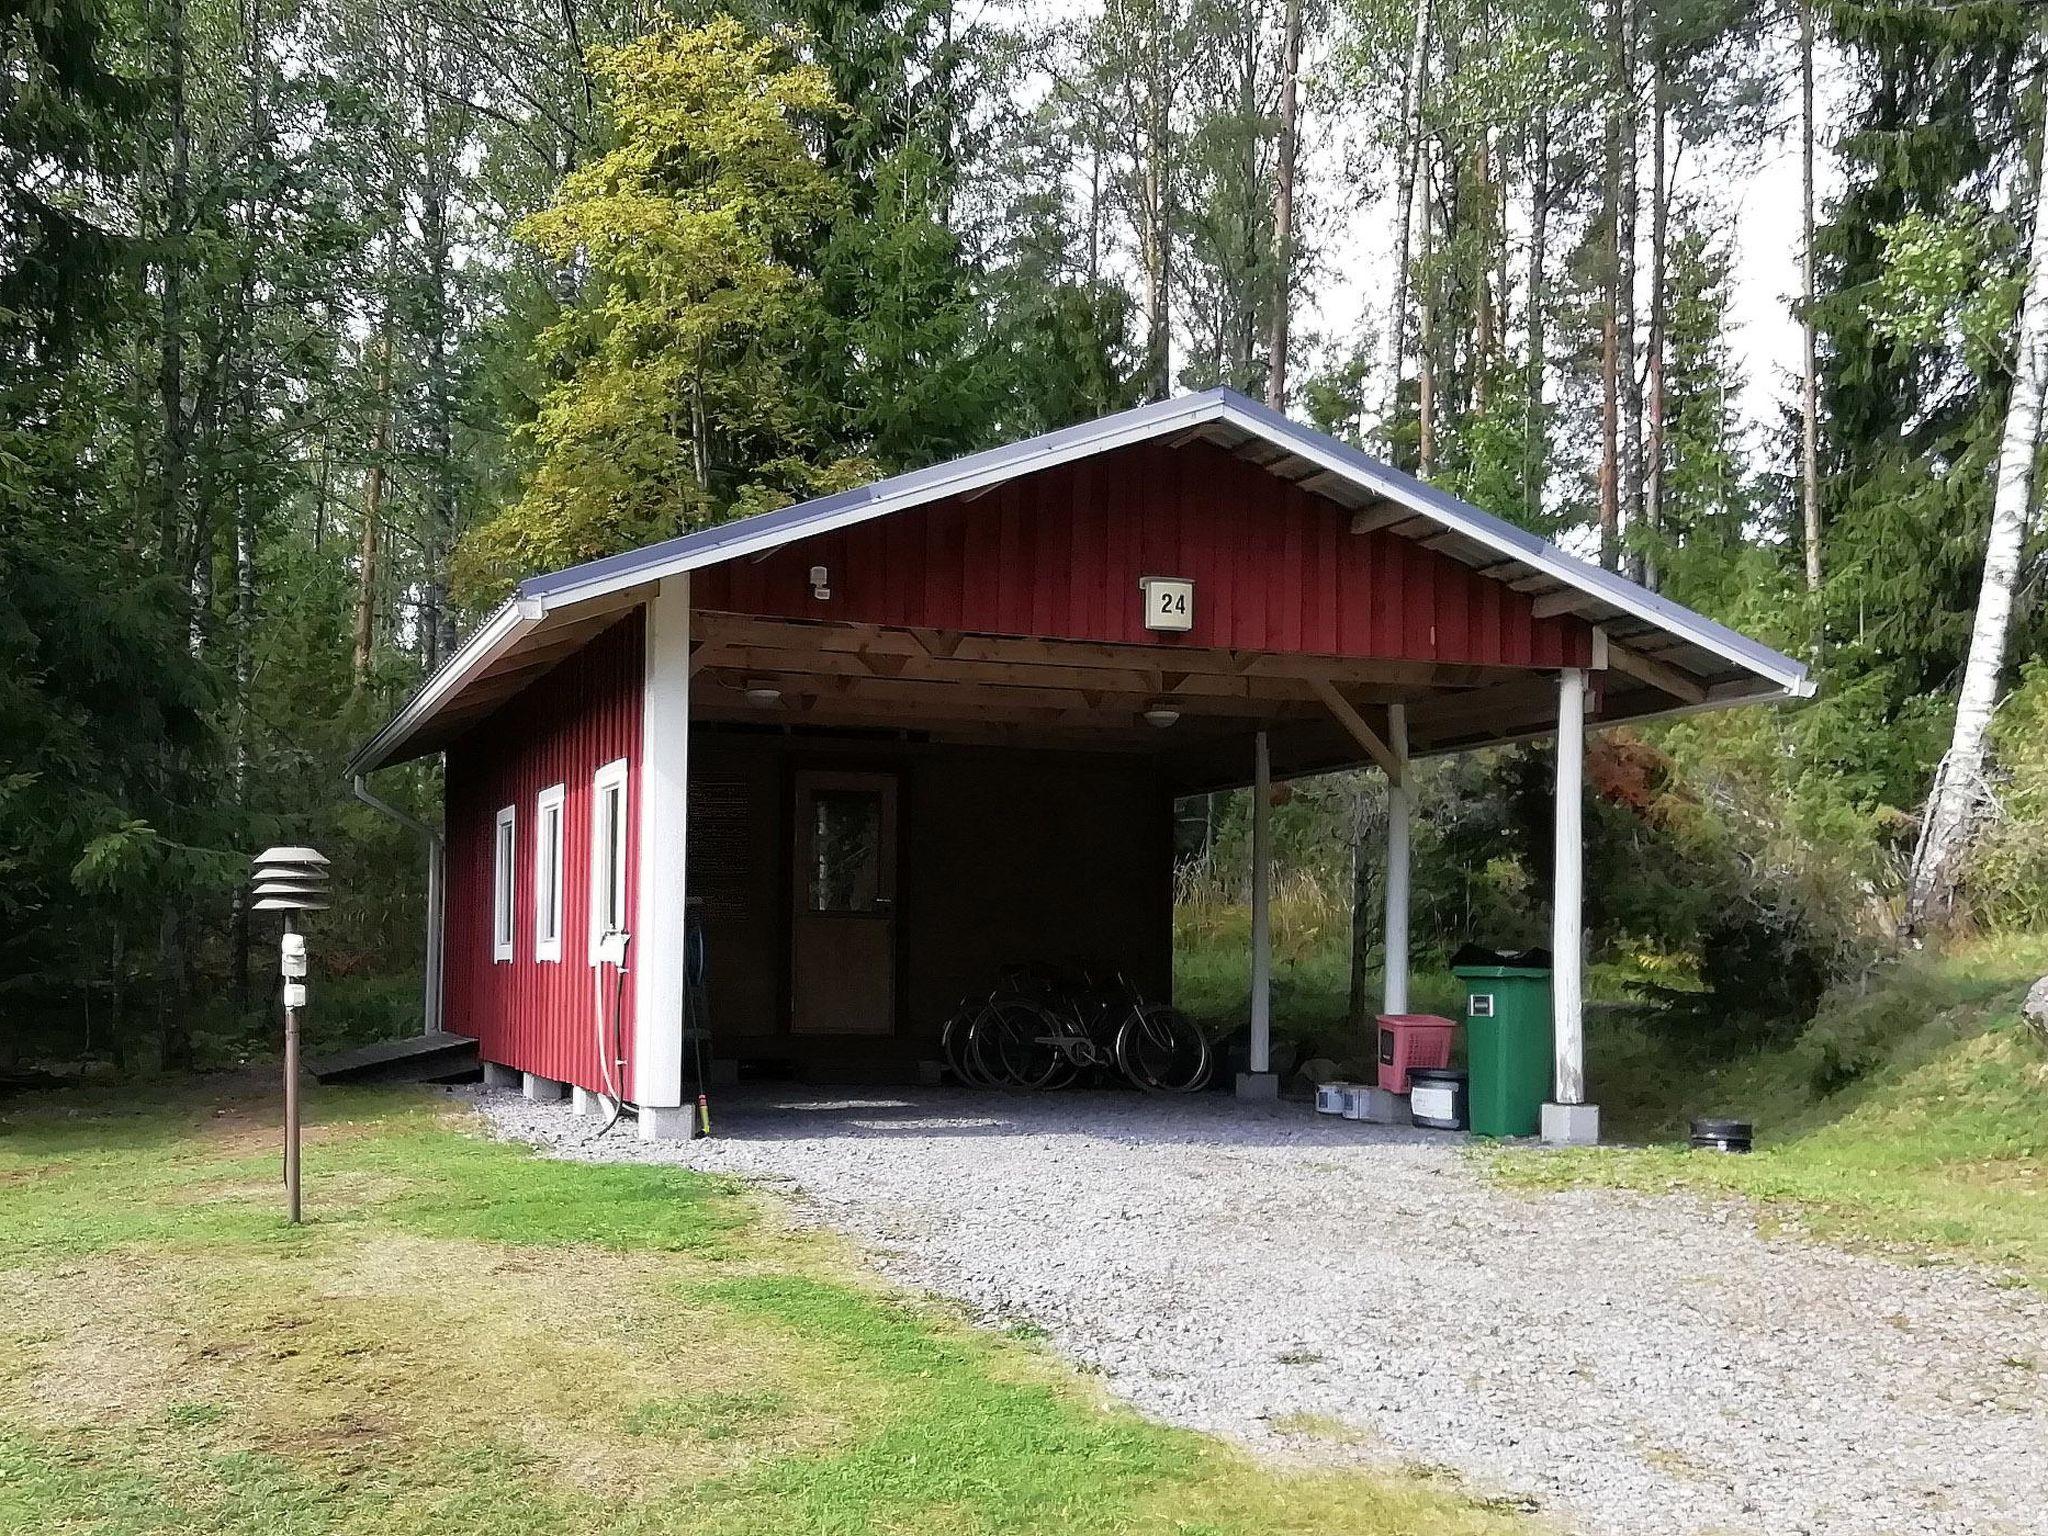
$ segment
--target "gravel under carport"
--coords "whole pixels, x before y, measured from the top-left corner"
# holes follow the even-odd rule
[[[1605,1532],[2048,1533],[2048,1299],[1960,1266],[1898,1264],[1759,1232],[1744,1205],[1597,1191],[1527,1196],[1492,1187],[1473,1171],[1457,1137],[1326,1120],[1295,1104],[1251,1109],[1219,1096],[1167,1102],[1105,1092],[1022,1098],[945,1091],[750,1090],[719,1095],[717,1140],[643,1145],[624,1127],[602,1141],[566,1107],[485,1092],[478,1102],[500,1132],[582,1158],[671,1162],[754,1177],[795,1197],[799,1214],[862,1238],[887,1273],[999,1323],[1029,1322],[1145,1412],[1274,1451],[1454,1470],[1477,1491],[1518,1497],[1566,1527]]]

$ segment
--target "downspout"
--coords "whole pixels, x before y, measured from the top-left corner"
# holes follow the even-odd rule
[[[442,1027],[443,981],[443,938],[445,895],[445,845],[441,833],[369,791],[365,773],[353,775],[353,792],[360,801],[420,835],[426,843],[428,852],[423,980],[423,1034],[437,1034]]]

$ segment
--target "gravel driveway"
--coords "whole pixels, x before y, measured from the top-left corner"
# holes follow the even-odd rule
[[[716,1141],[646,1146],[621,1134],[587,1145],[596,1124],[502,1093],[479,1099],[500,1132],[580,1157],[668,1161],[751,1176],[795,1196],[800,1214],[862,1238],[888,1273],[1002,1323],[1030,1322],[1144,1411],[1272,1451],[1454,1469],[1477,1490],[1521,1498],[1568,1528],[1605,1532],[2048,1533],[2048,1299],[1954,1266],[1909,1267],[1758,1233],[1744,1206],[1593,1191],[1527,1197],[1490,1187],[1469,1169],[1457,1138],[1322,1119],[1303,1106],[1251,1109],[1220,1098],[1173,1104],[1108,1093],[1016,1099],[938,1090],[832,1098],[802,1090],[721,1094]]]

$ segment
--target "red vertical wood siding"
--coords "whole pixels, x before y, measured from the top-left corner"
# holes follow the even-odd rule
[[[448,883],[445,937],[446,1028],[478,1039],[483,1059],[597,1091],[601,1090],[593,1017],[593,972],[588,962],[593,775],[603,764],[628,760],[628,913],[636,902],[645,622],[637,609],[590,644],[548,672],[448,749],[445,792]],[[565,787],[562,869],[564,887],[561,961],[536,960],[534,856],[540,792],[558,783]],[[496,814],[508,804],[516,809],[514,960],[493,961],[492,888]],[[619,1025],[629,1058],[632,1035],[632,990],[629,975]]]
[[[1013,480],[971,500],[951,499],[798,541],[762,559],[714,566],[693,576],[693,603],[700,609],[1117,643],[1172,644],[1330,656],[1556,668],[1591,664],[1591,631],[1575,616],[1534,617],[1530,597],[1393,533],[1352,534],[1348,511],[1211,445],[1151,443]],[[1191,578],[1197,591],[1194,629],[1184,636],[1144,630],[1137,581],[1147,575]],[[829,600],[813,598],[808,572],[820,564],[831,574]]]

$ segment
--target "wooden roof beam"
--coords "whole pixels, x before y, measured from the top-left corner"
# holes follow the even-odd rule
[[[1403,782],[1403,766],[1391,750],[1367,724],[1353,707],[1327,678],[1312,675],[1309,682],[1331,713],[1351,736],[1384,771],[1390,784],[1399,787]]]
[[[1415,518],[1417,514],[1412,507],[1388,501],[1381,501],[1362,508],[1353,514],[1350,525],[1352,534],[1369,534]]]
[[[1575,589],[1569,588],[1539,596],[1532,603],[1532,616],[1539,620],[1562,615],[1578,613],[1599,605],[1601,600],[1595,595]]]
[[[1609,668],[1626,674],[1688,704],[1704,703],[1708,696],[1707,689],[1700,681],[1662,661],[1656,660],[1610,638],[1606,646]]]

